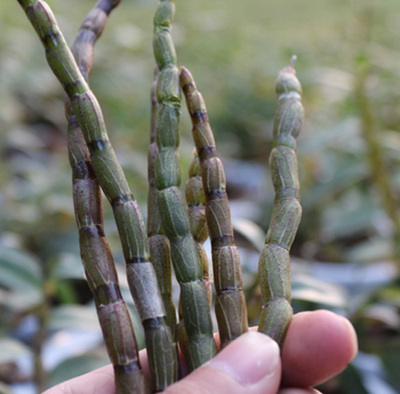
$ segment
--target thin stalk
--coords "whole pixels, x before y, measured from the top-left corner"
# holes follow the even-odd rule
[[[299,184],[296,151],[296,139],[302,127],[304,111],[301,101],[301,86],[295,75],[294,63],[297,58],[293,57],[290,66],[286,67],[279,73],[276,85],[278,103],[274,121],[273,142],[273,149],[270,156],[270,164],[275,195],[273,211],[264,246],[259,261],[259,273],[260,287],[263,295],[264,305],[260,316],[259,331],[265,333],[278,342],[281,349],[294,312],[291,306],[290,261],[289,252],[297,231],[301,218],[302,209],[299,200]]]
[[[34,336],[32,343],[32,349],[34,360],[34,380],[38,392],[42,392],[47,388],[48,378],[46,370],[43,364],[43,346],[47,338],[49,316],[51,305],[50,305],[52,297],[51,280],[49,277],[49,266],[47,262],[44,262],[45,268],[43,271],[44,276],[43,289],[43,302],[35,309],[35,313],[38,324],[38,328]]]
[[[208,229],[212,246],[212,256],[215,288],[217,293],[215,307],[221,340],[221,347],[226,346],[232,341],[248,330],[247,311],[245,299],[242,288],[242,278],[240,258],[238,250],[235,244],[228,199],[226,191],[226,180],[222,163],[217,154],[214,138],[208,119],[206,107],[202,96],[198,90],[191,74],[187,69],[181,67],[180,81],[186,100],[188,110],[191,117],[193,127],[192,132],[200,162],[203,185],[206,198],[206,213]]]
[[[186,206],[180,188],[180,169],[178,148],[179,144],[180,100],[179,72],[175,50],[171,35],[171,25],[174,13],[174,3],[169,0],[161,0],[154,18],[154,30],[153,47],[155,59],[160,72],[157,87],[157,98],[159,105],[157,120],[156,140],[158,151],[155,166],[155,182],[159,195],[159,206],[161,215],[163,231],[170,240],[173,266],[181,291],[182,314],[188,338],[189,368],[194,369],[209,360],[216,354],[217,350],[213,337],[212,323],[206,289],[203,282],[203,271],[195,242],[190,232],[189,223]]]
[[[75,212],[79,233],[81,256],[89,286],[93,293],[100,324],[105,340],[108,353],[114,369],[116,393],[148,392],[148,386],[139,362],[137,344],[128,310],[122,298],[118,282],[118,278],[113,258],[104,231],[101,190],[92,168],[90,157],[82,132],[72,111],[69,100],[65,103],[68,122],[68,145],[70,162],[73,172],[73,193]],[[82,24],[72,49],[80,70],[86,81],[93,66],[93,47],[103,30],[112,9],[120,2],[100,0],[87,15]]]
[[[148,152],[148,178],[149,182],[148,205],[148,214],[147,227],[150,251],[160,290],[167,316],[167,323],[170,328],[173,338],[175,338],[176,320],[176,311],[172,296],[171,265],[171,252],[170,243],[167,237],[162,234],[161,223],[158,200],[159,196],[155,181],[155,164],[158,151],[156,140],[156,121],[158,108],[159,106],[156,95],[158,75],[158,69],[156,68],[154,81],[151,90],[151,114],[150,137],[150,144]]]
[[[369,60],[365,59],[358,67],[355,90],[356,92],[356,98],[361,118],[361,125],[363,136],[367,146],[367,153],[368,161],[373,181],[380,195],[382,205],[387,215],[393,226],[393,257],[398,267],[400,267],[400,219],[398,206],[393,189],[391,185],[390,173],[385,162],[384,155],[380,142],[380,136],[376,129],[376,123],[367,89],[367,85],[369,74]]]
[[[46,57],[49,65],[70,99],[73,110],[89,150],[93,170],[105,195],[111,204],[121,241],[126,264],[129,285],[144,327],[153,386],[153,390],[161,390],[177,379],[177,365],[176,354],[170,331],[165,322],[165,312],[153,266],[151,262],[145,223],[137,202],[134,198],[108,137],[100,105],[81,74],[60,30],[51,9],[43,0],[18,0],[39,36],[46,51]]]

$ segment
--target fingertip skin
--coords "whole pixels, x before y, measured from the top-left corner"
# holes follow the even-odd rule
[[[283,350],[282,359],[283,369],[282,382],[285,387],[307,387],[319,384],[344,370],[349,362],[355,358],[358,350],[357,336],[351,323],[345,318],[326,310],[320,310],[312,312],[303,312],[295,315],[288,332]]]
[[[178,382],[168,387],[164,392],[170,394],[180,394],[184,393],[197,394],[215,393],[228,394],[276,394],[279,388],[281,374],[280,353],[277,343],[267,336],[257,332],[247,332],[227,346],[213,359],[209,362],[198,368],[185,378]]]

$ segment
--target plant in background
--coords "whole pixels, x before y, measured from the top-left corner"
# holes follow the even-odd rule
[[[150,191],[148,197],[148,221],[146,230],[142,221],[139,225],[139,236],[125,231],[126,245],[135,238],[140,251],[135,255],[125,251],[131,247],[124,246],[124,254],[131,258],[139,258],[141,265],[130,260],[128,271],[146,275],[150,265],[145,261],[150,255],[155,273],[151,273],[152,289],[157,279],[160,290],[157,303],[162,299],[165,311],[153,311],[146,315],[142,307],[141,316],[148,334],[158,337],[160,343],[167,339],[168,355],[164,360],[154,357],[152,381],[153,389],[162,387],[176,378],[176,348],[174,341],[178,342],[189,363],[195,364],[199,358],[209,356],[214,346],[209,335],[209,318],[206,305],[209,301],[210,288],[208,264],[200,245],[205,236],[203,210],[208,198],[210,206],[223,215],[206,213],[206,222],[216,228],[209,231],[213,244],[214,272],[218,298],[216,302],[220,312],[218,319],[220,333],[226,333],[226,343],[247,328],[246,307],[241,300],[243,296],[239,261],[233,242],[233,232],[230,226],[229,208],[225,207],[224,197],[226,185],[224,172],[218,158],[212,156],[215,146],[212,135],[207,134],[209,126],[204,105],[192,81],[185,84],[184,80],[189,73],[185,70],[179,71],[182,86],[188,95],[188,106],[193,122],[194,136],[206,136],[203,155],[209,155],[211,165],[207,174],[202,176],[207,165],[194,165],[186,189],[186,201],[188,208],[182,205],[184,198],[176,192],[180,184],[180,171],[178,166],[167,166],[178,161],[177,153],[179,136],[173,123],[179,124],[180,108],[180,96],[176,73],[177,65],[175,52],[169,33],[172,16],[172,1],[161,1],[155,23],[155,40],[163,43],[156,54],[158,64],[152,97],[152,122],[148,165]],[[364,160],[354,133],[343,143],[344,134],[348,137],[354,127],[347,119],[333,129],[321,128],[317,119],[318,133],[305,133],[299,148],[299,159],[308,177],[302,183],[304,219],[300,231],[300,243],[298,238],[293,248],[294,254],[308,260],[317,260],[349,262],[355,260],[365,263],[366,259],[374,260],[370,255],[366,255],[367,243],[377,252],[376,239],[372,239],[370,219],[380,210],[379,204],[371,205],[371,194],[365,191],[365,181],[378,184],[382,178],[373,166],[373,160]],[[140,376],[140,371],[136,370],[134,340],[128,341],[131,352],[129,356],[120,361],[126,341],[120,341],[122,331],[113,330],[121,321],[130,333],[129,323],[117,289],[118,281],[110,265],[112,258],[107,251],[107,242],[104,236],[100,199],[96,196],[101,178],[93,168],[113,154],[102,132],[100,144],[95,143],[100,135],[90,137],[92,154],[85,147],[82,135],[68,142],[76,157],[71,157],[71,163],[74,168],[76,209],[82,247],[82,257],[100,315],[106,315],[105,310],[114,310],[115,314],[109,314],[99,320],[111,331],[115,338],[106,340],[110,355],[120,380],[132,373]],[[289,264],[288,254],[300,217],[300,207],[295,201],[298,197],[297,165],[294,150],[274,141],[274,151],[271,156],[270,166],[276,195],[270,227],[260,261],[260,276],[262,288],[257,305],[257,311],[266,303],[260,325],[278,340],[284,336],[286,325],[291,319],[291,307],[287,303],[290,299],[290,280],[285,269],[281,272],[271,268],[269,264],[287,268]],[[202,308],[190,315],[188,311],[184,311],[185,300],[180,300],[179,313],[180,322],[176,326],[176,311],[172,300],[171,261],[176,253],[192,253],[196,250],[199,255],[194,266],[183,273],[181,286],[188,288],[190,282],[202,282],[206,287],[206,292],[200,287]],[[397,306],[393,301],[397,290],[395,285],[378,293],[377,298],[357,308],[358,297],[351,297],[350,314],[359,325],[359,332],[362,338],[370,338],[367,324],[378,316],[378,320],[385,316],[393,330],[398,329],[395,322],[386,315],[383,306]],[[119,2],[99,1],[84,26],[81,43],[74,52],[81,74],[87,79],[93,43],[101,31],[107,12]],[[296,311],[321,306],[344,310],[346,305],[329,301],[328,293],[337,294],[320,283],[301,282],[303,278],[295,273],[293,284],[294,307]],[[121,211],[130,211],[124,207],[136,205],[131,212],[136,214],[136,219],[141,215],[135,202],[129,199],[129,190],[118,170],[109,172],[110,178],[115,177],[124,184],[107,187],[113,194],[111,203],[114,209],[118,205]],[[241,93],[232,98],[232,108],[248,101],[246,108],[254,106],[255,101],[248,100],[253,96],[258,97],[247,84],[247,79],[242,76],[234,84],[234,91]],[[367,97],[367,84],[364,69],[360,69],[358,84],[354,90],[359,93],[357,102],[362,112],[360,117],[370,126],[367,116],[370,110],[366,111],[361,108]],[[185,233],[175,232],[173,218],[165,225],[161,223],[160,192],[165,195],[162,205],[170,211],[170,216],[183,217],[180,222]],[[48,301],[45,300],[41,324],[35,347],[38,361],[47,325]],[[54,278],[45,273],[43,298],[54,297],[54,286],[65,287],[66,281],[53,282]],[[258,119],[246,111],[235,111],[239,114],[228,119],[243,120],[241,113],[246,114],[247,129],[252,130]],[[382,133],[379,141],[391,147],[387,151],[395,157],[398,152],[394,139],[388,139],[386,133]],[[130,227],[120,224],[134,219],[125,212],[119,212],[120,218],[118,226],[123,231]],[[362,208],[349,214],[348,208],[357,196]],[[277,311],[277,315],[265,314],[273,305],[283,305],[284,312]],[[202,311],[200,328],[190,324],[190,319],[199,316],[197,311]],[[286,97],[291,96],[296,105],[302,106],[293,92],[279,100],[280,105],[284,105]],[[392,354],[385,352],[382,357],[390,370]],[[77,124],[73,118],[69,137],[81,133],[75,131]],[[350,381],[354,376],[354,367],[342,378]],[[208,345],[198,351],[202,338],[208,338]],[[391,173],[390,184],[394,189],[399,184]],[[321,101],[329,103],[333,102],[335,95],[331,94]],[[373,54],[368,53],[368,58],[374,65],[378,63]],[[57,32],[46,42],[51,46],[52,40],[60,38]],[[91,262],[94,254],[100,263],[96,268]],[[208,176],[210,180],[201,192],[202,181]],[[118,167],[112,159],[103,167]],[[26,1],[27,7],[32,8],[34,3],[43,4],[43,2]],[[37,376],[39,382],[42,369],[38,362]],[[376,176],[371,177],[367,168],[368,163]],[[118,367],[120,362],[130,365],[127,369]],[[217,117],[214,127],[218,132],[218,124],[222,121]],[[378,140],[368,139],[367,133],[367,142],[372,141],[376,149]],[[67,99],[67,111],[72,115],[70,103]],[[288,220],[283,226],[276,217]],[[382,196],[389,191],[388,187],[381,189]],[[218,252],[223,249],[222,258],[218,260]],[[92,118],[94,125],[99,119],[96,115]],[[246,281],[246,295],[251,295]],[[389,217],[396,223],[396,214]],[[159,77],[164,69],[164,75],[159,83]],[[188,350],[190,346],[194,355],[190,356]],[[379,116],[385,116],[385,111],[380,111]],[[33,267],[37,263],[28,264],[24,266]],[[347,112],[338,116],[349,117]],[[182,244],[191,245],[183,250]],[[309,74],[324,75],[315,71]],[[89,111],[80,117],[90,116]],[[290,196],[284,195],[285,187]],[[163,368],[166,362],[171,368]],[[193,337],[189,342],[188,333]],[[110,323],[113,315],[115,323]],[[364,345],[367,350],[372,345]],[[259,74],[256,79],[259,86]],[[247,266],[245,275],[249,275]],[[280,316],[277,321],[273,316]],[[343,294],[336,298],[344,298]],[[164,123],[169,125],[160,127]]]

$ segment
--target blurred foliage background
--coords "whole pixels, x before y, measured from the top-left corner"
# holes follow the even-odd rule
[[[274,82],[279,70],[289,62],[292,54],[298,55],[297,74],[303,86],[306,121],[298,143],[299,167],[302,189],[303,218],[293,249],[293,304],[296,311],[328,308],[351,318],[359,336],[360,354],[345,372],[321,387],[326,393],[400,393],[398,369],[400,362],[400,294],[398,272],[400,261],[400,219],[399,215],[400,181],[400,48],[400,6],[397,0],[282,0],[278,2],[257,0],[204,0],[197,2],[176,0],[176,15],[173,33],[180,63],[191,70],[206,101],[218,148],[225,162],[233,218],[243,262],[245,285],[251,323],[255,325],[261,302],[257,286],[257,257],[268,223],[274,196],[268,166],[275,103]],[[48,68],[40,42],[16,1],[1,1],[0,6],[0,243],[0,393],[30,393],[108,363],[90,293],[83,278],[71,194],[71,176],[67,156],[62,90]],[[112,15],[102,38],[97,45],[91,85],[103,108],[111,139],[140,204],[146,212],[149,92],[154,64],[152,53],[152,20],[157,0],[124,0]],[[51,5],[68,42],[72,44],[83,17],[95,2],[76,0],[51,0]],[[185,175],[193,147],[188,116],[184,113],[182,124],[182,166]],[[106,231],[117,262],[123,261],[110,209],[106,205]],[[128,292],[121,263],[121,280],[141,347],[144,339]]]

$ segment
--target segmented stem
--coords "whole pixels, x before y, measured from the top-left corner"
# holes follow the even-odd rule
[[[199,161],[196,150],[193,153],[194,156],[189,169],[189,178],[186,183],[185,190],[186,201],[188,205],[189,224],[191,232],[196,244],[203,270],[203,281],[206,288],[209,305],[211,309],[212,303],[212,279],[209,270],[209,264],[208,257],[203,244],[208,237],[208,232],[205,211],[205,197],[201,177]],[[189,359],[188,352],[188,337],[185,329],[184,322],[181,311],[181,305],[180,303],[179,317],[181,319],[176,329],[178,341],[185,360]]]
[[[155,162],[158,154],[158,150],[156,142],[156,124],[158,107],[159,107],[156,94],[158,75],[158,68],[155,69],[155,78],[151,90],[151,113],[150,136],[150,144],[148,152],[148,179],[149,183],[148,202],[148,213],[147,228],[149,240],[150,251],[160,290],[166,312],[167,319],[167,323],[170,328],[173,338],[175,338],[176,320],[176,312],[174,302],[172,298],[171,263],[171,252],[170,243],[167,237],[162,234],[161,223],[158,200],[158,191],[155,182]]]
[[[107,198],[112,206],[121,241],[127,267],[128,282],[145,330],[146,343],[152,377],[153,389],[161,390],[176,379],[176,354],[170,331],[165,322],[165,311],[157,283],[157,279],[150,258],[146,229],[142,214],[136,202],[108,137],[102,112],[96,98],[81,74],[58,26],[52,11],[44,1],[36,0],[18,0],[40,38],[45,49],[48,63],[69,97],[75,115],[89,150],[93,170]]]
[[[75,212],[79,233],[81,256],[89,286],[93,294],[100,323],[109,356],[114,368],[116,389],[118,393],[130,393],[133,389],[138,392],[148,392],[147,383],[139,362],[136,340],[128,310],[122,298],[114,262],[104,231],[102,203],[100,187],[93,171],[88,150],[81,131],[71,110],[69,100],[66,100],[66,110],[68,121],[68,143],[70,162],[73,172],[73,193]],[[93,46],[103,31],[109,13],[120,1],[108,1],[100,0],[88,14],[82,23],[80,31],[72,49],[82,74],[87,82],[93,63]]]
[[[278,98],[278,103],[274,122],[273,149],[270,156],[270,164],[275,195],[273,211],[263,250],[259,262],[259,271],[260,285],[265,304],[260,315],[259,330],[274,339],[282,348],[286,333],[292,319],[293,311],[291,307],[290,260],[289,252],[297,231],[301,218],[302,209],[299,200],[299,184],[296,151],[296,139],[301,129],[304,115],[304,111],[301,101],[301,86],[295,75],[294,64],[295,58],[293,58],[291,65],[280,71],[276,84],[276,90]]]
[[[210,308],[212,303],[212,279],[210,275],[208,258],[203,244],[208,239],[208,232],[206,214],[206,200],[202,181],[200,164],[196,149],[193,153],[193,159],[189,169],[189,178],[186,183],[185,190],[186,201],[188,205],[189,224],[191,232],[195,241],[200,258],[203,270],[203,278],[207,291]]]
[[[178,148],[179,144],[180,100],[179,72],[174,45],[171,36],[171,25],[174,13],[174,3],[169,0],[161,0],[154,18],[154,31],[153,46],[154,54],[160,73],[158,78],[157,95],[159,106],[156,130],[156,140],[158,151],[155,167],[155,183],[159,193],[159,206],[161,214],[163,230],[170,240],[174,270],[181,289],[181,297],[182,313],[185,326],[189,339],[188,351],[190,369],[194,369],[213,357],[217,351],[213,336],[212,324],[206,289],[203,282],[203,271],[195,242],[190,232],[189,222],[186,207],[180,189],[180,169]]]
[[[225,346],[248,330],[247,315],[247,310],[242,287],[242,277],[239,253],[235,244],[228,199],[226,191],[226,184],[225,175],[222,163],[217,154],[214,138],[208,119],[206,107],[202,96],[196,86],[192,76],[188,70],[181,67],[180,81],[186,100],[188,110],[192,120],[193,127],[192,132],[200,162],[204,190],[206,198],[206,213],[208,228],[212,246],[212,255],[215,287],[217,295],[215,307],[221,340],[221,347]]]

